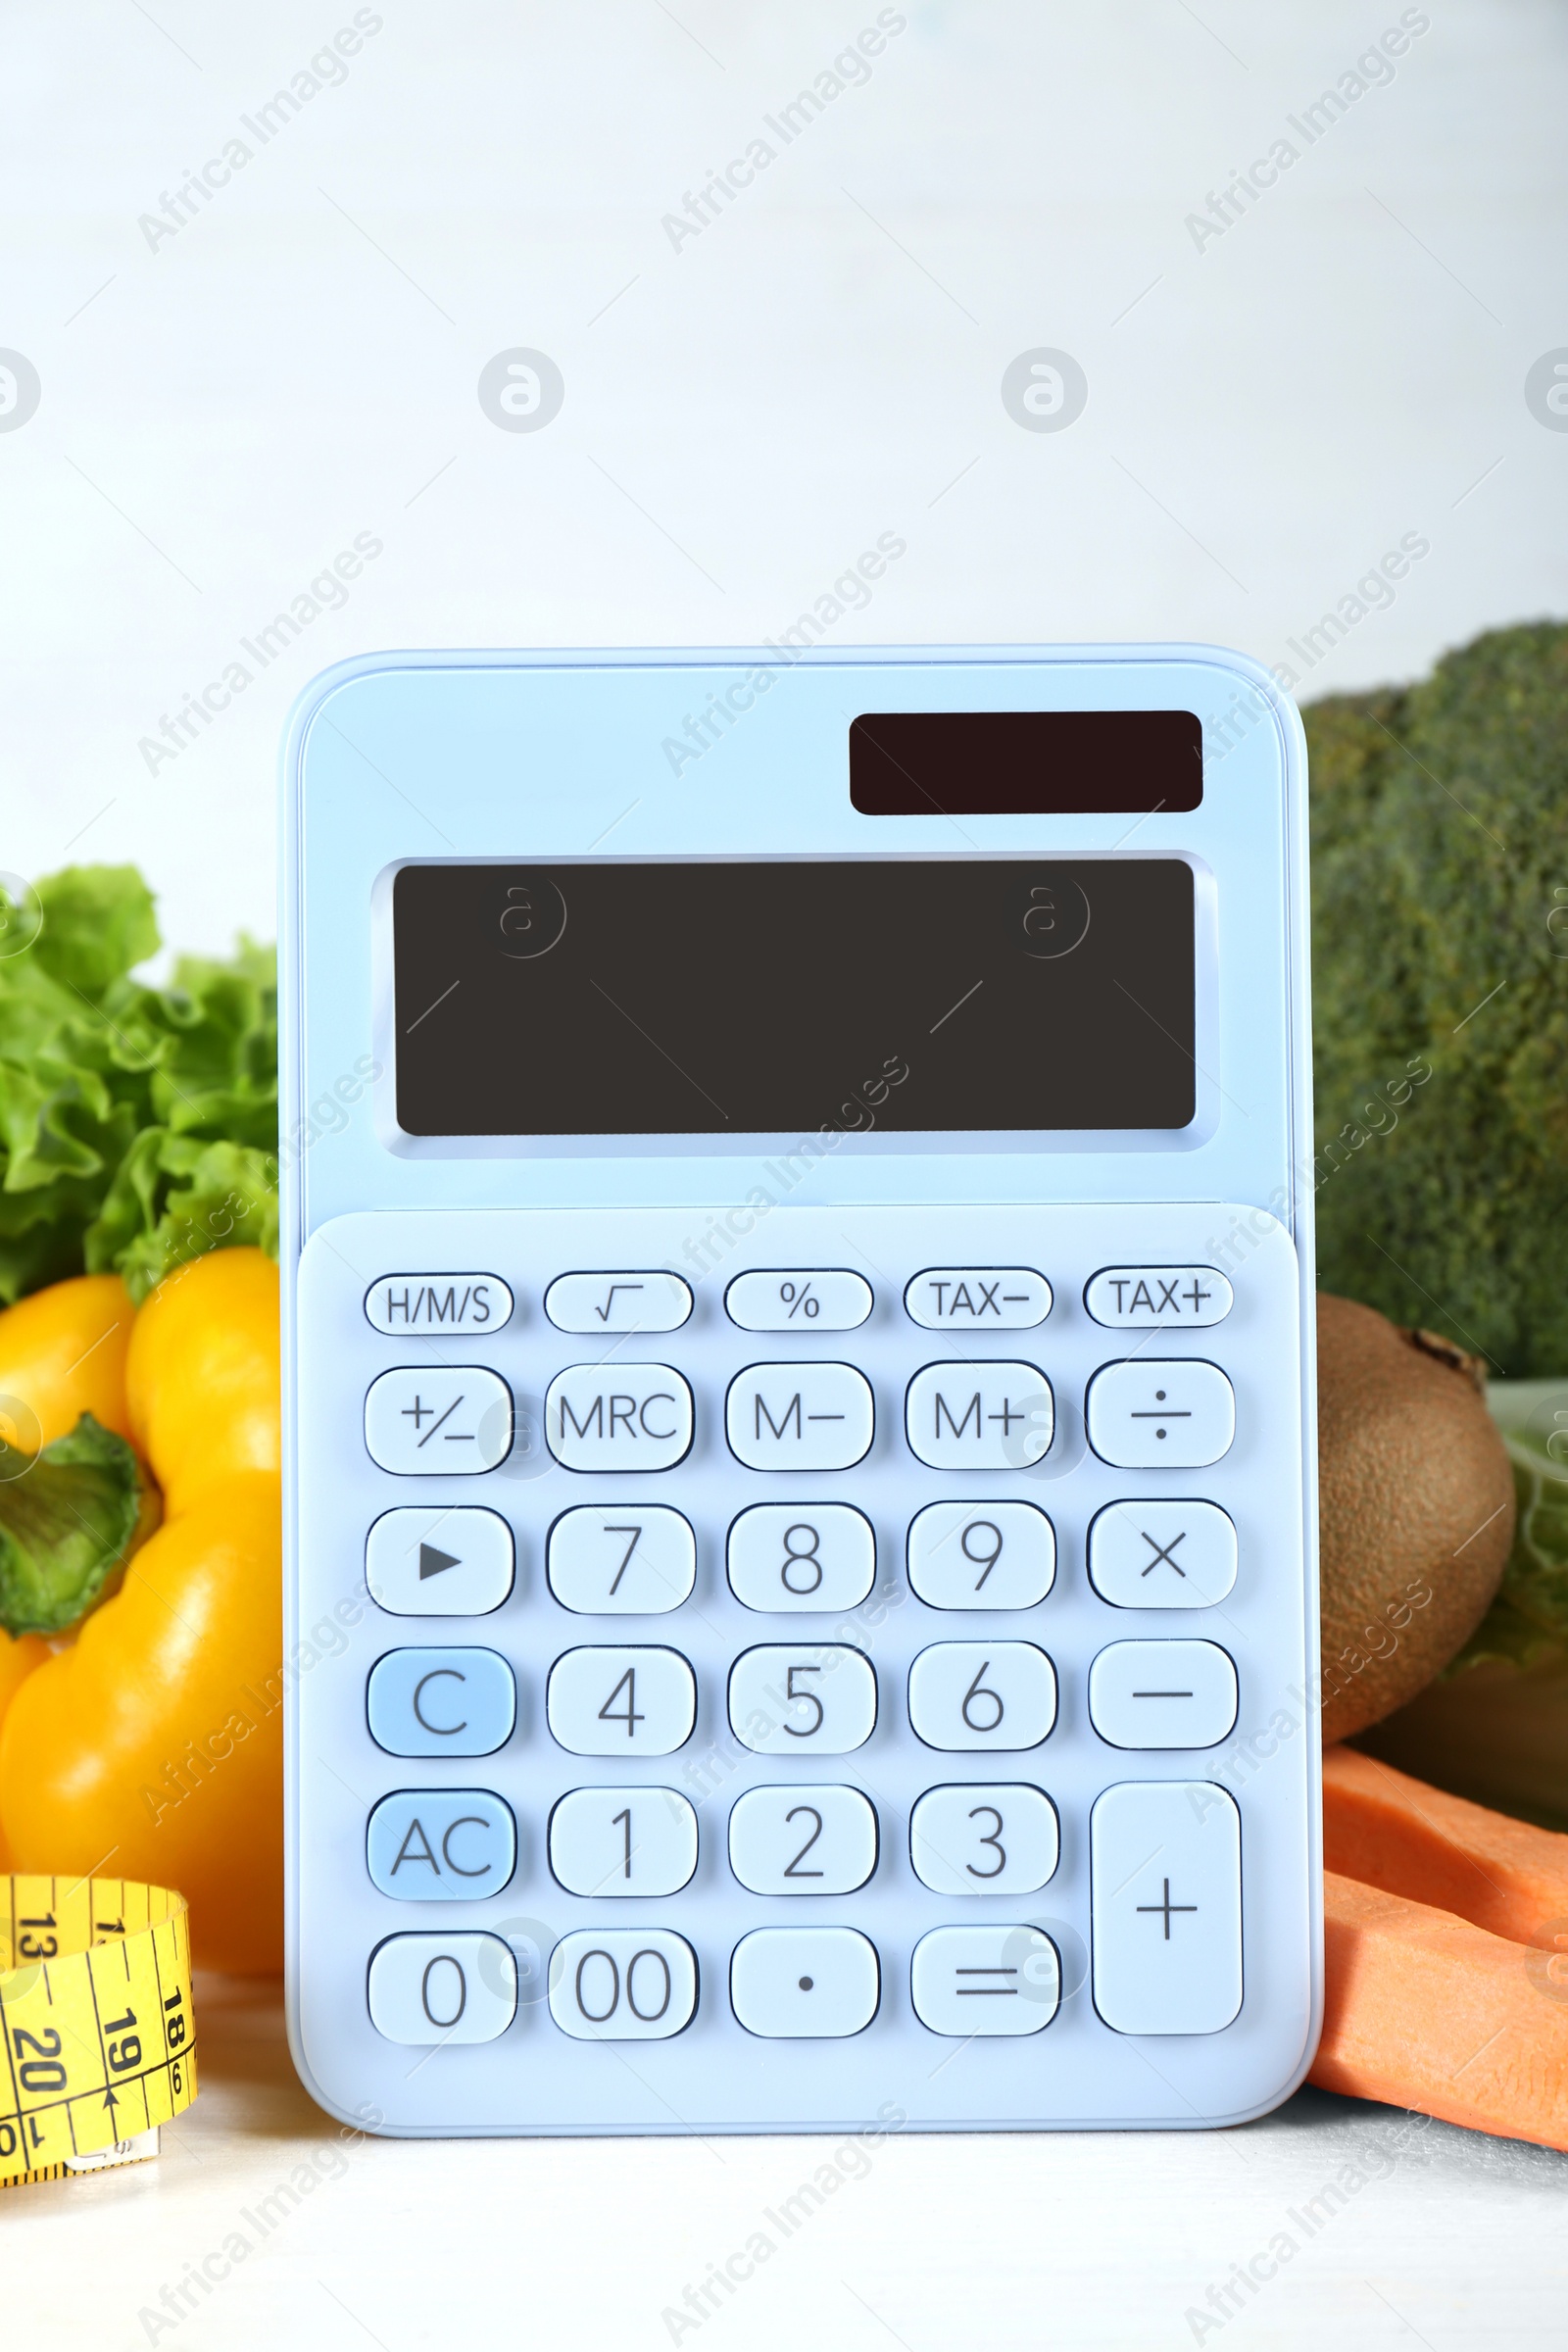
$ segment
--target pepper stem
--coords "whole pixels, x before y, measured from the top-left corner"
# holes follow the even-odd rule
[[[0,1443],[0,1625],[13,1635],[58,1633],[75,1624],[98,1598],[109,1576],[132,1548],[140,1515],[140,1477],[135,1453],[127,1442],[83,1411],[73,1431],[44,1446],[35,1456]]]

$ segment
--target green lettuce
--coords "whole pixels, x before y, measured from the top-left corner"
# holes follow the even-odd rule
[[[1568,1382],[1493,1383],[1488,1399],[1500,1426],[1513,1468],[1517,1509],[1515,1536],[1496,1597],[1475,1633],[1446,1671],[1450,1675],[1483,1660],[1503,1660],[1523,1668],[1568,1646]]]
[[[161,946],[151,894],[135,867],[88,866],[45,877],[23,906],[0,894],[0,1303],[80,1271],[119,1271],[138,1300],[175,1266],[216,1247],[252,1243],[277,1254],[276,956],[246,939],[228,961],[181,957],[169,986],[151,986],[130,976]]]

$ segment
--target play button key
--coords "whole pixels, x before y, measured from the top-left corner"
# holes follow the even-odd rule
[[[381,1609],[400,1616],[448,1618],[483,1615],[501,1606],[513,1589],[514,1566],[514,1539],[508,1520],[494,1510],[472,1506],[410,1506],[387,1510],[370,1527],[366,1547],[366,1583],[371,1597]]]

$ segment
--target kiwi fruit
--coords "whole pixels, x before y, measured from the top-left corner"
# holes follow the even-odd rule
[[[1331,1743],[1378,1722],[1424,1689],[1466,1642],[1494,1595],[1511,1545],[1515,1513],[1514,1480],[1503,1441],[1487,1408],[1482,1362],[1436,1334],[1397,1327],[1375,1310],[1331,1294],[1317,1295],[1323,1741]]]

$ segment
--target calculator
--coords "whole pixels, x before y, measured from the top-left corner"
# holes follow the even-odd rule
[[[1251,662],[1208,649],[792,651],[381,656],[327,671],[296,706],[284,745],[282,918],[287,1995],[295,2063],[326,2110],[392,2134],[536,2134],[1194,2127],[1264,2113],[1304,2077],[1321,2014],[1312,1225],[1303,743],[1294,707]]]

